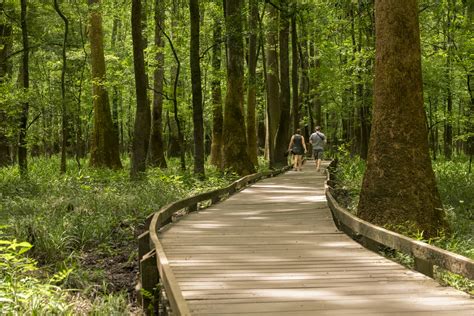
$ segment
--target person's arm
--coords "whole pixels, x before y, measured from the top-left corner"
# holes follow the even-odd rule
[[[302,142],[304,149],[305,154],[307,151],[305,140],[303,135],[302,137]]]
[[[288,151],[290,151],[293,145],[294,136],[292,136],[288,147]]]

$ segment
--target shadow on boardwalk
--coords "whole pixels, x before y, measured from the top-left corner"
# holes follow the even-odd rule
[[[285,174],[259,182],[224,201],[201,211],[190,214],[160,233],[160,239],[180,287],[193,315],[383,315],[474,315],[474,304],[467,294],[450,288],[446,288],[421,274],[408,270],[402,266],[367,250],[336,229],[327,205],[324,193],[325,174],[316,172],[314,165],[310,160],[303,168],[302,172],[289,171]]]

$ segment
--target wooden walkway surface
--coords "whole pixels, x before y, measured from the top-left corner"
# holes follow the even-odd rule
[[[173,272],[193,315],[438,315],[474,315],[474,302],[467,294],[440,285],[431,279],[367,250],[336,229],[326,202],[324,191],[325,174],[315,172],[314,164],[310,161],[305,164],[302,172],[290,171],[282,175],[261,181],[217,204],[189,215],[160,231],[160,238]]]

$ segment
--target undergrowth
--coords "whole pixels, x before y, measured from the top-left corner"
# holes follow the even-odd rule
[[[387,226],[386,228],[405,235],[414,239],[423,241],[458,254],[474,259],[474,193],[474,174],[468,174],[468,160],[459,159],[454,161],[441,160],[433,161],[433,167],[437,180],[438,188],[452,233],[448,235],[441,233],[438,237],[426,240],[422,232],[418,231],[411,225],[399,225],[395,227]],[[357,156],[351,157],[346,149],[341,148],[338,157],[338,165],[335,171],[337,182],[335,194],[340,204],[356,215],[358,201],[365,169],[365,162]],[[474,282],[455,274],[439,269],[435,271],[437,280],[473,294],[474,288]],[[386,254],[404,265],[413,266],[413,258],[399,252],[389,251]]]
[[[131,275],[136,266],[136,237],[143,229],[144,218],[171,202],[198,193],[222,187],[237,179],[236,174],[223,174],[211,166],[206,166],[206,179],[200,180],[189,171],[181,171],[177,161],[172,161],[167,169],[149,169],[146,176],[137,181],[129,181],[128,159],[124,161],[124,168],[120,170],[93,169],[86,167],[79,169],[73,161],[69,161],[66,175],[59,175],[59,158],[33,158],[29,165],[29,177],[26,181],[20,178],[16,167],[0,168],[0,225],[4,225],[0,245],[6,245],[0,251],[1,258],[15,258],[21,262],[20,269],[28,269],[31,276],[26,279],[19,273],[13,273],[10,267],[5,268],[2,260],[0,267],[9,271],[6,284],[4,274],[0,292],[0,304],[13,304],[13,309],[23,309],[21,314],[69,313],[76,314],[92,313],[97,315],[131,313],[130,299],[132,292],[125,287],[133,288],[133,280],[126,279],[115,287],[107,283],[121,273]],[[21,283],[34,295],[19,295],[28,307],[22,303],[9,301],[14,295],[5,288],[16,289],[11,285]],[[28,252],[11,255],[9,245],[14,242],[27,248]],[[48,281],[63,270],[69,272],[53,284]],[[56,307],[49,306],[37,293],[43,293]],[[42,310],[32,305],[35,299],[48,309]],[[84,306],[79,311],[70,306],[78,304]],[[61,291],[58,285],[71,291]]]

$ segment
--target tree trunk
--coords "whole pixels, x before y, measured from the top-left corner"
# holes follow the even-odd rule
[[[213,124],[212,133],[211,156],[211,164],[221,169],[223,168],[223,121],[222,98],[220,81],[221,61],[221,46],[219,42],[221,41],[221,23],[217,19],[214,23],[213,34],[214,42],[214,46],[212,50],[212,79],[211,83],[212,97],[212,104]]]
[[[446,117],[444,135],[444,152],[445,158],[449,160],[452,159],[453,133],[452,121],[453,117],[452,112],[452,107],[453,99],[451,85],[451,69],[452,65],[451,65],[453,38],[453,33],[451,32],[452,14],[453,16],[452,0],[447,0],[447,20],[445,24],[446,56],[446,99]]]
[[[18,159],[20,175],[23,177],[27,177],[28,172],[27,153],[26,143],[27,127],[29,111],[29,105],[28,101],[23,101],[21,110],[19,130],[18,151]],[[25,92],[27,92],[29,88],[29,46],[27,22],[27,0],[21,0],[21,16],[20,23],[21,21],[22,38],[23,50],[21,71],[21,85]]]
[[[277,46],[278,48],[278,31],[279,27],[278,22],[278,10],[272,6],[270,6],[268,11],[270,20],[268,23],[269,30],[267,33],[267,49],[266,58],[267,80],[266,78],[267,86],[267,122],[266,145],[266,150],[268,153],[270,167],[273,167],[275,160],[275,138],[280,118],[279,84],[278,57]]]
[[[148,161],[151,166],[156,166],[162,168],[167,168],[167,164],[164,155],[164,148],[162,132],[163,128],[162,118],[163,106],[163,91],[164,69],[164,42],[162,37],[162,33],[160,29],[163,25],[164,21],[164,1],[160,0],[155,0],[155,13],[154,17],[155,21],[155,45],[158,49],[158,50],[155,56],[155,60],[157,64],[154,73],[154,83],[152,119],[151,130],[149,154]]]
[[[67,60],[66,51],[68,32],[69,21],[61,11],[58,2],[58,0],[54,0],[54,7],[56,12],[60,16],[64,23],[64,32],[62,52],[62,64],[61,79],[61,90],[62,112],[62,138],[61,155],[60,172],[65,173],[67,169],[67,149],[69,142],[69,118],[66,99],[65,82],[65,77],[67,66]]]
[[[190,58],[191,71],[192,91],[193,119],[194,129],[193,128],[194,144],[194,173],[204,178],[204,138],[203,115],[202,95],[201,72],[200,63],[199,40],[200,42],[199,35],[200,29],[199,25],[200,21],[199,2],[198,0],[189,0],[190,17],[191,21]]]
[[[429,154],[427,137],[426,116],[423,105],[420,43],[417,0],[376,0],[376,45],[374,109],[368,159],[359,202],[359,217],[381,226],[408,225],[425,232],[425,237],[436,236],[441,229],[447,229],[441,202],[437,188]]]
[[[12,43],[12,27],[8,20],[6,19],[0,21],[0,87],[11,77],[11,64],[8,60],[7,56],[11,53]],[[7,135],[7,131],[9,119],[8,114],[2,109],[0,109],[0,167],[1,167],[11,164],[10,153],[10,140]],[[2,1],[0,4],[0,16],[4,16],[4,5]]]
[[[224,148],[224,168],[237,172],[240,175],[252,174],[255,170],[247,152],[247,145],[243,111],[244,83],[244,50],[242,22],[242,0],[233,0],[231,1],[226,1],[226,15],[225,19],[226,21],[228,56],[227,69],[227,91],[225,105],[223,130]]]
[[[248,58],[248,82],[247,115],[247,133],[248,151],[250,159],[254,165],[258,165],[257,152],[258,148],[257,143],[256,114],[256,75],[257,53],[257,43],[258,13],[258,0],[249,0],[249,6],[250,10],[249,17],[249,35]]]
[[[282,166],[287,165],[288,160],[285,154],[288,147],[290,133],[289,128],[291,123],[290,116],[291,99],[290,90],[289,52],[289,36],[290,22],[288,14],[289,9],[287,0],[281,0],[280,5],[282,9],[280,16],[279,46],[280,50],[280,83],[281,87],[280,96],[280,109],[281,113],[276,136],[275,151],[274,161],[276,166]]]
[[[90,163],[92,167],[104,167],[117,169],[122,167],[119,154],[118,137],[114,130],[110,110],[108,95],[106,88],[106,74],[103,41],[102,18],[100,8],[100,0],[89,0],[90,14],[90,27],[89,32],[91,52],[90,57],[91,63],[93,90],[94,126],[92,138]]]
[[[299,105],[298,82],[298,40],[297,33],[296,14],[293,14],[291,18],[291,28],[292,50],[292,110],[293,126],[293,130],[299,129]]]
[[[147,94],[147,76],[145,68],[144,55],[144,40],[142,34],[142,11],[141,0],[132,0],[131,19],[132,30],[133,52],[134,62],[135,84],[137,103],[132,148],[131,167],[130,174],[132,178],[137,178],[142,173],[146,171],[146,161],[148,149],[150,133],[150,120],[151,122],[150,109]]]

